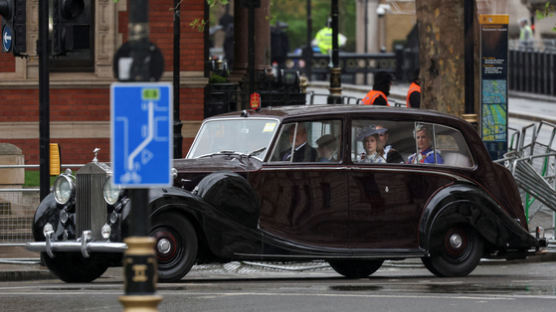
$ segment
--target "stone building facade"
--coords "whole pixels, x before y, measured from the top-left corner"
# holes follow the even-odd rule
[[[79,164],[88,162],[93,158],[92,149],[100,146],[99,161],[110,161],[109,143],[110,139],[110,84],[115,81],[113,73],[113,56],[122,43],[127,40],[128,28],[128,5],[131,0],[90,0],[94,15],[94,43],[93,52],[94,65],[85,70],[62,70],[50,67],[50,143],[60,143],[63,164]],[[27,164],[39,164],[39,62],[36,50],[36,44],[38,37],[38,14],[39,0],[27,0],[27,58],[16,58],[10,53],[0,53],[0,142],[12,143],[21,149]],[[180,120],[182,120],[183,153],[186,153],[203,118],[204,96],[203,90],[208,82],[204,70],[205,62],[205,46],[204,33],[198,29],[190,26],[191,22],[205,18],[205,0],[183,0],[181,6],[181,44],[180,55],[181,71]],[[172,81],[173,47],[173,0],[150,0],[149,5],[150,38],[162,51],[165,63],[162,81]]]

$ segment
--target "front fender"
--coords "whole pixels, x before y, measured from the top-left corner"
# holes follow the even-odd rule
[[[515,220],[484,192],[475,186],[470,184],[459,183],[448,186],[437,192],[434,196],[427,204],[421,217],[419,228],[420,246],[426,250],[429,250],[430,234],[436,223],[441,221],[442,216],[450,216],[470,225],[478,231],[482,237],[492,245],[500,249],[504,249],[515,248],[520,249],[525,248],[538,247],[539,243],[528,233],[527,229],[520,225],[519,220]]]
[[[212,254],[220,258],[229,259],[237,252],[252,253],[258,253],[260,248],[259,236],[256,227],[243,220],[238,220],[237,217],[231,218],[232,211],[225,212],[226,206],[217,206],[207,201],[197,194],[175,187],[170,188],[151,189],[149,193],[149,205],[152,216],[169,211],[175,211],[187,217],[193,224],[202,240],[201,244],[205,243]]]
[[[58,226],[60,217],[60,209],[57,204],[52,193],[49,193],[40,203],[34,215],[34,219],[32,227],[32,231],[33,235],[35,241],[44,241],[45,239],[43,232],[43,229],[46,224],[49,223],[53,226],[54,232],[54,237],[57,237],[63,234],[63,227]]]

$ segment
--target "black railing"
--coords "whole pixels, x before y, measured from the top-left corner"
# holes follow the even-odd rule
[[[398,75],[400,69],[397,65],[402,63],[397,59],[396,53],[384,53],[366,54],[341,52],[339,56],[339,66],[341,69],[342,83],[351,84],[357,84],[357,74],[361,75],[362,79],[361,83],[368,84],[367,79],[368,74],[384,71]],[[321,81],[325,81],[329,80],[329,76],[331,60],[329,55],[318,54],[314,54],[312,58],[312,75],[311,80]],[[303,55],[289,53],[285,66],[286,71],[294,71],[305,72],[305,59]]]
[[[509,55],[508,70],[509,90],[556,96],[556,52],[544,51],[545,52],[536,51],[514,50],[510,50]]]

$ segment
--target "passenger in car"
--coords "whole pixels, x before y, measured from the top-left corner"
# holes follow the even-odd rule
[[[417,146],[419,152],[413,154],[408,157],[408,163],[414,164],[417,163],[432,163],[443,164],[444,161],[440,153],[432,148],[432,135],[430,129],[423,125],[417,125],[415,131],[415,138]]]
[[[389,136],[388,131],[388,129],[383,127],[382,125],[376,125],[376,129],[384,129],[385,133],[379,134],[379,138],[380,142],[384,147],[384,152],[387,163],[404,163],[404,160],[401,154],[395,149],[390,145],[388,143]]]
[[[318,162],[333,162],[337,161],[337,140],[335,136],[331,134],[326,134],[318,138],[316,142],[318,146],[317,150],[319,155]]]
[[[359,137],[361,138],[366,154],[361,155],[359,161],[365,163],[386,163],[386,160],[384,156],[384,148],[379,138],[379,134],[383,134],[387,131],[384,129],[378,129],[373,126],[365,129],[362,131]]]
[[[317,151],[307,143],[307,132],[304,126],[300,124],[297,131],[294,143],[295,146],[293,154],[293,162],[312,162],[316,161],[317,157]],[[292,157],[291,147],[282,152],[280,158],[284,161],[291,161]],[[292,128],[289,133],[290,143],[293,139],[294,129]]]

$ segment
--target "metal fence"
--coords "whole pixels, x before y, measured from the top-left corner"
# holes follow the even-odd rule
[[[508,71],[509,90],[516,91],[556,96],[556,51],[530,51],[517,49],[509,51]]]
[[[369,84],[368,78],[369,74],[384,71],[398,75],[402,61],[400,60],[401,54],[397,55],[394,53],[357,53],[341,52],[339,56],[339,67],[341,70],[342,83],[353,84]],[[316,54],[312,56],[311,67],[312,81],[328,81],[331,64],[331,59],[330,55]],[[298,71],[306,74],[305,55],[290,53],[285,63],[286,71]],[[361,79],[357,79],[358,75]]]
[[[538,225],[554,234],[556,222],[556,124],[544,121],[537,124],[531,124],[520,129],[510,129],[510,142],[509,151],[504,158],[496,161],[506,166],[512,173],[519,188],[527,220],[530,225],[530,229]],[[540,135],[544,130],[545,136]]]
[[[21,186],[6,186],[0,189],[0,245],[6,245],[17,244],[32,241],[33,239],[31,230],[35,211],[39,204],[40,199],[39,188],[24,188]],[[39,165],[0,165],[0,169],[39,169]],[[62,168],[78,168],[84,166],[76,164],[62,165]]]

